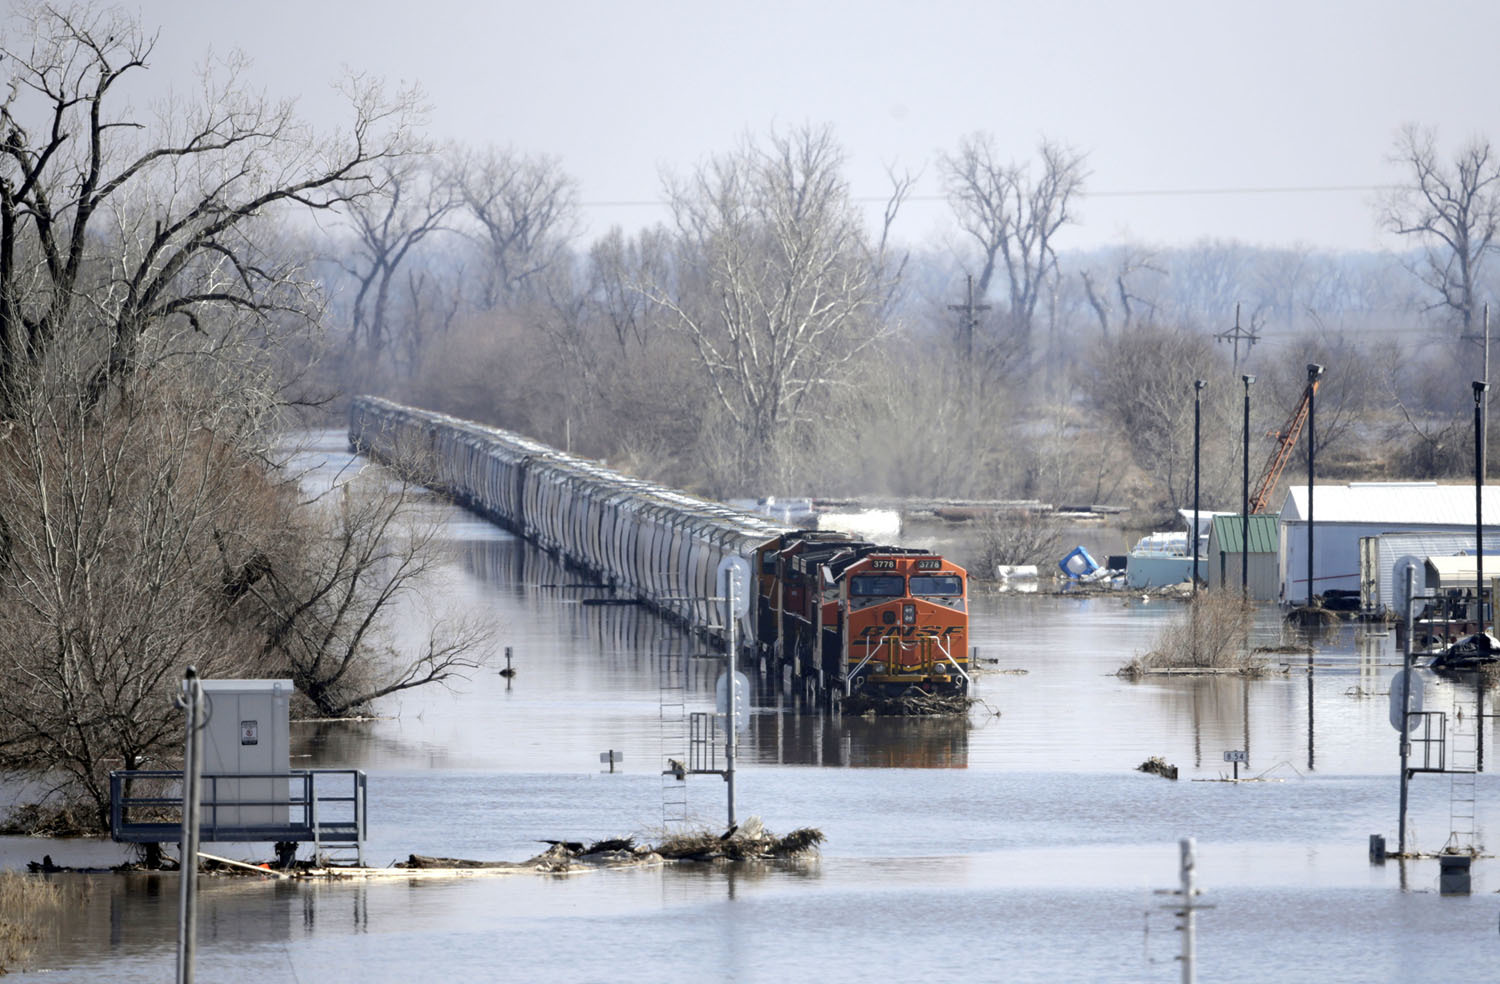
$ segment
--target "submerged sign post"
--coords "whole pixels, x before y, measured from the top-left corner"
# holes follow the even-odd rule
[[[1238,780],[1238,768],[1241,763],[1248,764],[1248,755],[1246,750],[1227,750],[1223,753],[1224,761],[1233,763],[1233,779]]]
[[[734,777],[737,733],[741,716],[747,717],[748,679],[736,671],[736,629],[738,620],[748,615],[750,609],[751,575],[749,562],[743,557],[727,556],[718,564],[716,581],[719,598],[723,602],[726,645],[726,674],[721,679],[720,712],[726,714],[727,736],[725,750],[728,825],[732,828],[736,825]]]

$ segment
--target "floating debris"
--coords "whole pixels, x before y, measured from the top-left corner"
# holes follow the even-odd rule
[[[1316,604],[1311,606],[1300,606],[1292,609],[1285,616],[1286,621],[1300,626],[1304,628],[1324,628],[1340,624],[1342,620],[1337,613],[1320,605]]]
[[[1157,775],[1174,781],[1178,779],[1178,767],[1168,764],[1161,756],[1153,756],[1137,767],[1137,771]]]
[[[841,705],[843,713],[854,715],[881,716],[953,716],[966,714],[978,699],[956,694],[934,695],[914,688],[906,693],[896,696],[857,693],[844,698]]]
[[[1460,671],[1477,669],[1500,661],[1500,639],[1487,632],[1480,632],[1465,637],[1451,644],[1429,662],[1430,668],[1437,671]]]

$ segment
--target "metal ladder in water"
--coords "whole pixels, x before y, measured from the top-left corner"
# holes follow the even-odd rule
[[[1444,851],[1470,854],[1475,851],[1476,783],[1478,751],[1478,708],[1476,699],[1462,687],[1454,687],[1454,708],[1449,718],[1453,725],[1447,736],[1449,753],[1446,769],[1450,774],[1450,833]]]
[[[660,706],[662,822],[666,828],[683,825],[687,819],[687,785],[683,775],[688,759],[688,719],[686,707],[686,656],[679,653],[664,653],[659,656],[659,684]]]

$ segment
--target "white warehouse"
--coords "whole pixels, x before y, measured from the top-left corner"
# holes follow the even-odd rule
[[[1330,590],[1360,591],[1359,539],[1389,533],[1473,533],[1475,526],[1475,485],[1449,485],[1426,483],[1351,483],[1347,485],[1314,485],[1313,593],[1320,596]],[[1307,527],[1308,487],[1291,486],[1279,517],[1281,598],[1287,603],[1301,603],[1307,598]],[[1482,491],[1486,539],[1500,533],[1500,489],[1486,486]]]

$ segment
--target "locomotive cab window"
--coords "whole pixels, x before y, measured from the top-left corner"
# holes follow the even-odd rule
[[[905,579],[902,575],[876,574],[855,575],[850,582],[850,596],[865,596],[898,597],[905,593]]]
[[[940,574],[938,575],[913,575],[910,580],[910,589],[912,596],[939,597],[961,596],[963,592],[962,578],[958,575]]]

